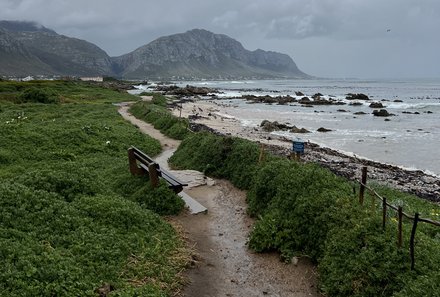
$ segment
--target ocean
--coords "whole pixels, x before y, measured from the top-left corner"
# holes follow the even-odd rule
[[[312,133],[296,134],[288,132],[272,132],[292,139],[299,138],[349,154],[354,154],[359,157],[416,170],[422,170],[427,173],[440,176],[440,79],[424,80],[392,80],[320,79],[318,80],[269,80],[176,82],[175,84],[182,87],[188,84],[219,89],[224,93],[217,95],[224,104],[229,106],[228,115],[236,118],[245,126],[258,127],[263,120],[277,121],[309,130]],[[331,98],[344,101],[347,105],[324,105],[305,107],[298,103],[283,105],[271,105],[262,103],[250,104],[244,100],[235,98],[244,95],[263,95],[276,96],[289,95],[299,99],[303,97],[295,94],[299,91],[309,97],[317,93],[323,94],[322,98]],[[395,115],[386,118],[373,116],[369,103],[380,101],[388,112]],[[369,96],[369,101],[354,100],[364,104],[359,106],[348,105],[352,102],[345,99],[347,93],[362,93]],[[333,130],[323,133],[316,130],[321,127]],[[356,112],[364,112],[364,115],[355,115]]]

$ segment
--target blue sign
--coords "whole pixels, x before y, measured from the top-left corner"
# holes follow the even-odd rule
[[[292,147],[293,152],[303,154],[304,152],[304,141],[303,141],[299,139],[293,141],[293,149]]]

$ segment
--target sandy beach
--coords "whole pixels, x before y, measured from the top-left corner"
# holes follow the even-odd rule
[[[360,180],[361,172],[363,166],[368,166],[368,178],[377,182],[418,196],[436,202],[440,202],[440,178],[425,173],[419,170],[410,170],[361,158],[354,155],[347,155],[332,149],[319,146],[310,142],[305,144],[305,153],[302,157],[302,161],[312,162],[316,162],[337,174],[352,180]],[[235,118],[229,115],[229,111],[235,107],[231,104],[223,104],[224,101],[208,100],[200,100],[194,99],[189,101],[175,105],[173,109],[173,115],[189,118],[192,125],[196,124],[194,129],[199,129],[200,125],[208,127],[221,134],[235,136],[255,141],[264,145],[266,150],[268,150],[279,155],[289,156],[292,144],[291,140],[265,132],[259,127],[249,127],[243,126],[241,122]]]

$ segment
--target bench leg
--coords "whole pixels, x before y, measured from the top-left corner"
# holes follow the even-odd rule
[[[134,155],[134,151],[131,147],[129,150],[128,148],[128,154],[130,173],[133,175],[143,175],[145,174],[144,170],[137,165],[135,156]]]
[[[157,163],[153,163],[148,166],[149,177],[153,188],[156,188],[159,184],[159,177],[158,170],[158,165]]]

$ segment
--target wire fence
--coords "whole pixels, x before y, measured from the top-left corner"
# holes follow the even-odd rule
[[[402,206],[396,206],[391,204],[387,202],[387,198],[383,197],[379,194],[373,189],[367,185],[367,168],[366,166],[362,168],[362,174],[361,181],[357,181],[360,185],[359,198],[359,202],[362,206],[364,204],[364,200],[365,190],[367,190],[376,198],[382,202],[382,223],[383,229],[386,229],[387,215],[388,208],[389,208],[397,212],[398,226],[398,238],[397,243],[399,248],[403,247],[402,246],[403,238],[402,234],[403,230],[403,217],[413,221],[413,225],[411,230],[410,243],[411,270],[415,270],[415,238],[418,222],[421,222],[429,224],[440,227],[440,222],[430,219],[425,218],[421,218],[419,213],[415,212],[414,217],[404,212]]]

